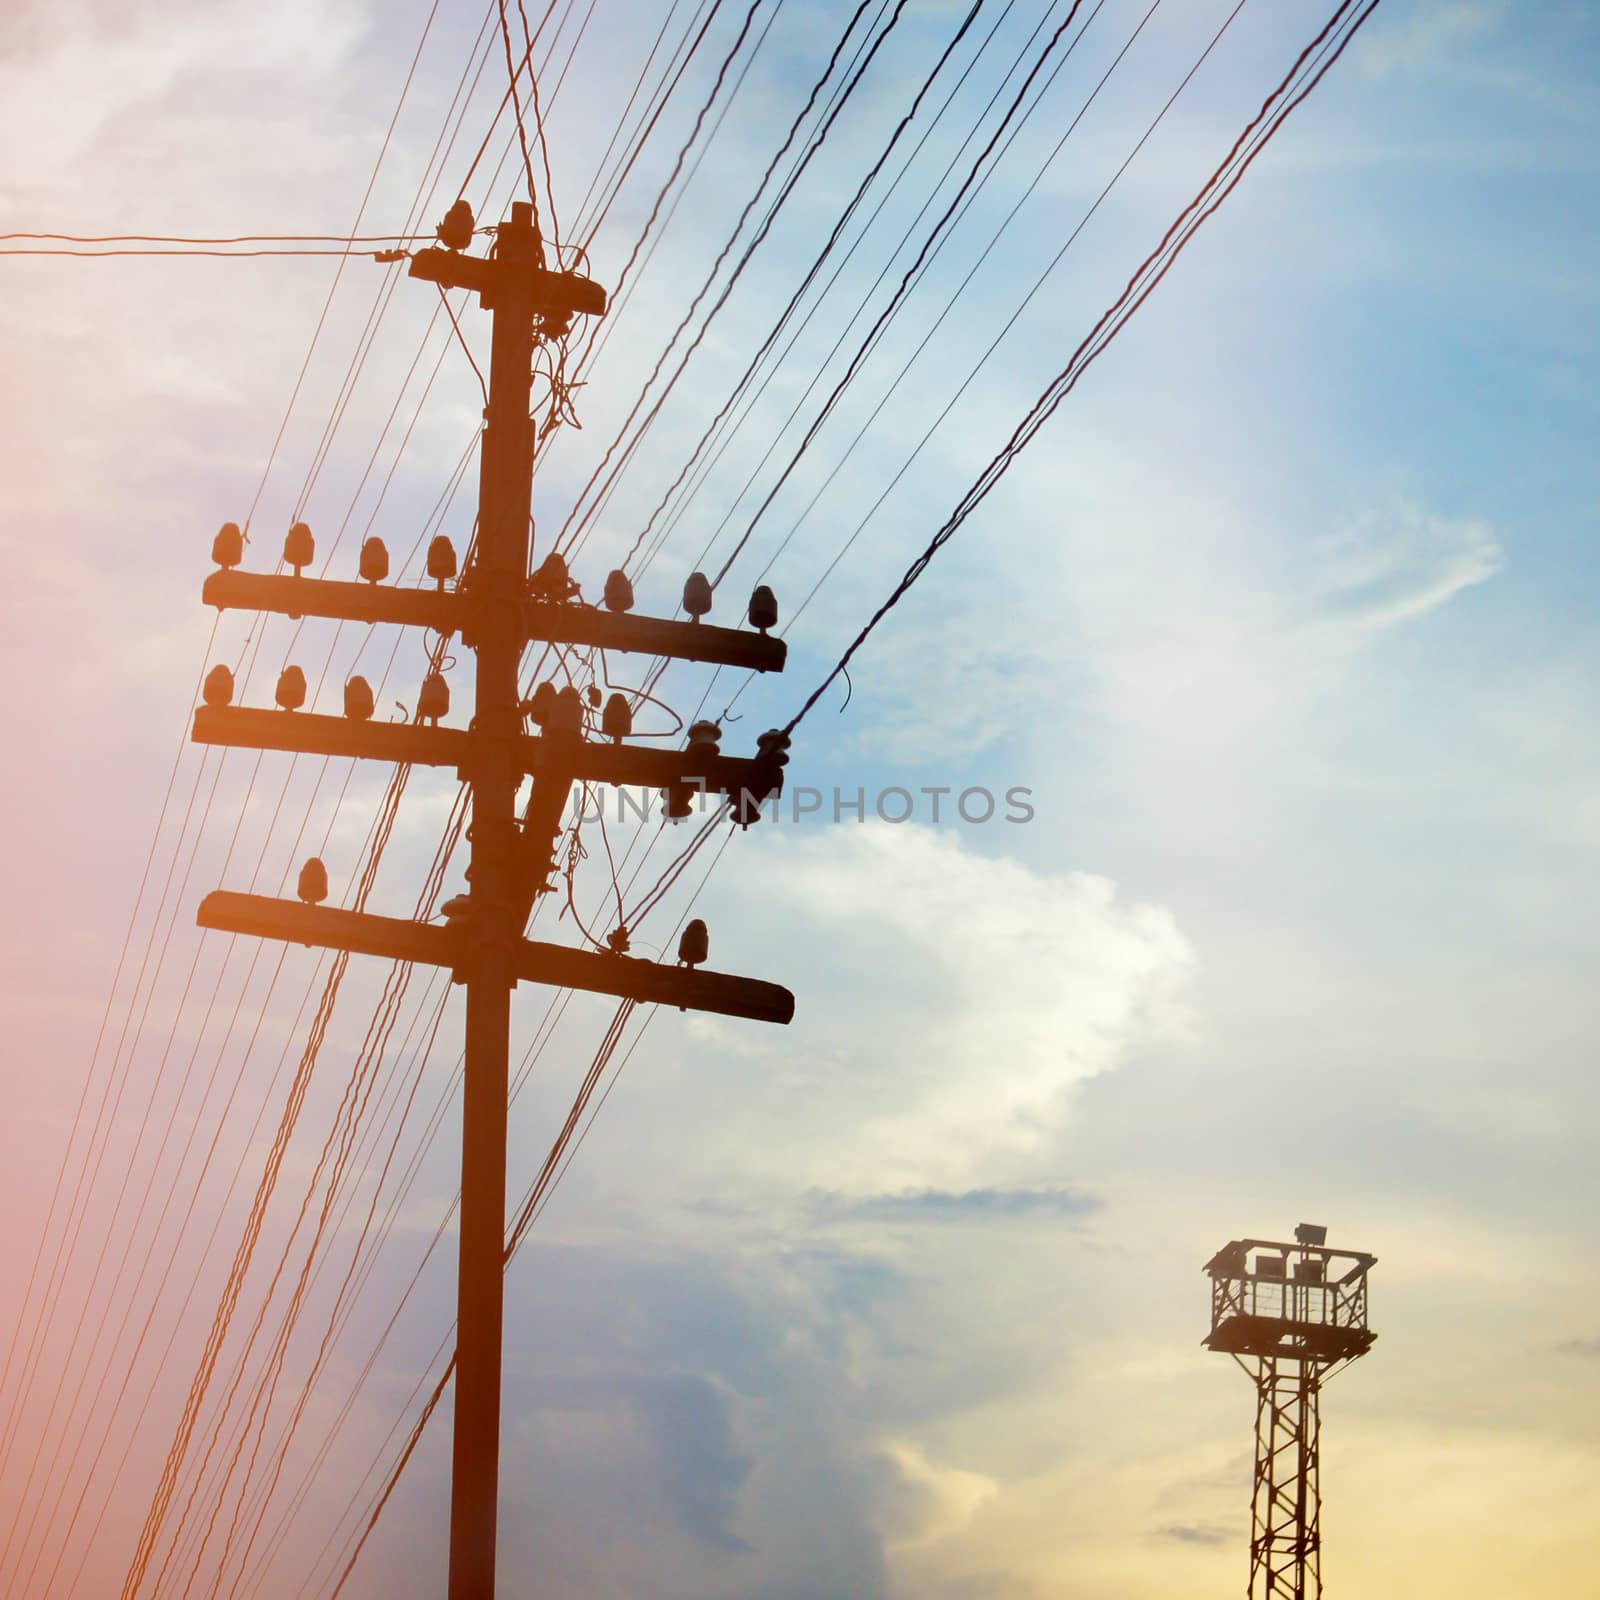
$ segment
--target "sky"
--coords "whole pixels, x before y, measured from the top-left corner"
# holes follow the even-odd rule
[[[507,1273],[499,1593],[759,1600],[1114,1600],[1239,1592],[1247,1575],[1252,1397],[1236,1367],[1207,1352],[1206,1261],[1224,1241],[1326,1223],[1332,1244],[1372,1252],[1373,1350],[1323,1400],[1324,1577],[1333,1592],[1463,1600],[1588,1595],[1599,1550],[1600,1299],[1592,1266],[1598,857],[1596,295],[1600,16],[1579,1],[1389,0],[794,736],[786,812],[705,851],[635,934],[635,952],[668,957],[692,894],[716,967],[788,985],[798,1010],[784,1030],[672,1012],[632,1019],[599,1115]],[[0,926],[0,1331],[0,1575],[15,1595],[117,1594],[174,1435],[328,969],[317,953],[197,933],[193,908],[213,886],[289,894],[301,860],[320,853],[339,900],[357,876],[389,773],[192,747],[187,719],[210,664],[256,662],[238,698],[260,706],[291,659],[331,710],[349,672],[371,675],[388,715],[415,704],[424,641],[209,612],[199,602],[215,527],[249,519],[248,567],[270,569],[289,520],[304,514],[335,577],[374,532],[414,582],[424,536],[470,537],[473,477],[445,492],[478,424],[478,381],[430,291],[374,261],[14,258],[2,260],[4,617],[11,756],[0,811],[10,862]],[[775,588],[791,654],[774,681],[674,666],[656,692],[678,715],[718,714],[733,752],[799,708],[1326,19],[1329,4],[1247,2],[1101,202],[1096,200],[1234,7],[1215,0],[1080,7],[1081,38],[767,511],[755,511],[971,160],[1068,5],[986,0],[829,261],[862,240],[636,581],[640,610],[669,615],[688,573],[751,533],[711,619],[735,625],[754,582]],[[505,57],[469,8],[408,1],[20,3],[0,38],[0,233],[427,233],[461,185],[505,88]],[[179,1541],[162,1592],[330,1593],[349,1531],[440,1369],[454,1307],[460,993],[420,970],[400,995],[264,1430],[252,1495],[303,1399],[259,1537],[214,1579],[234,1506],[188,1456],[169,1522]],[[534,482],[535,558],[547,551],[702,285],[702,318],[757,225],[712,269],[854,9],[836,0],[763,0],[574,401],[578,421],[544,440]],[[589,595],[629,550],[964,18],[966,5],[911,0],[744,270],[573,561]],[[196,1435],[208,1441],[236,1370],[249,1377],[306,1250],[296,1213],[355,1075],[388,969],[357,959],[341,987]],[[540,78],[556,212],[573,237],[666,7],[608,0],[566,10]],[[537,1047],[510,1111],[509,1192],[533,1181],[613,1009],[520,991],[515,1048]],[[449,1391],[343,1591],[360,1598],[443,1588],[449,1477]],[[588,249],[587,271],[613,289],[749,8],[722,5]],[[402,793],[371,909],[411,916],[456,795],[450,774],[415,772]],[[501,118],[468,190],[497,217],[521,179]],[[574,901],[593,933],[616,922],[610,879],[591,824]],[[552,894],[533,935],[582,942]],[[487,320],[464,302],[460,334],[484,365]],[[682,834],[654,843],[638,894],[669,864]],[[471,660],[446,667],[463,727]]]

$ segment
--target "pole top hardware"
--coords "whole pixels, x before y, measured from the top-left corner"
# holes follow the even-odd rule
[[[487,257],[462,254],[472,237],[471,212],[458,202],[466,216],[458,217],[453,206],[438,231],[445,247],[430,247],[419,251],[409,260],[408,275],[449,288],[462,288],[477,292],[484,307],[492,310],[501,295],[524,300],[530,313],[550,331],[563,331],[575,315],[603,316],[607,308],[606,290],[591,280],[573,272],[547,270],[535,232],[526,205],[514,206],[512,221],[497,230],[495,253]]]

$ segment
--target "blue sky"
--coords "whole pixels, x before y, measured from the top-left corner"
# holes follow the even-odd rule
[[[1386,3],[999,488],[800,728],[791,783],[862,788],[1027,786],[1029,823],[764,825],[734,839],[698,903],[716,964],[790,985],[800,1000],[782,1034],[674,1014],[652,1023],[509,1279],[501,1591],[735,1597],[1081,1597],[1235,1588],[1245,1574],[1249,1392],[1199,1347],[1204,1261],[1227,1238],[1325,1221],[1338,1241],[1378,1256],[1374,1355],[1331,1388],[1324,1441],[1328,1581],[1456,1600],[1515,1592],[1536,1562],[1552,1595],[1585,1594],[1593,1565],[1596,16],[1582,4]],[[7,261],[7,673],[26,760],[3,800],[9,837],[6,1283],[24,1283],[194,685],[207,659],[234,658],[247,619],[211,620],[198,605],[210,530],[251,500],[331,277],[328,262]],[[0,56],[6,227],[195,233],[348,229],[422,23],[423,9],[297,4],[26,9]],[[317,838],[338,891],[349,880],[382,777],[226,767],[193,866],[173,812],[156,854],[181,866],[134,922],[139,948],[171,920],[160,980],[112,996],[125,1096],[107,1170],[159,1207],[182,1141],[221,1126],[224,1160],[197,1193],[193,1234],[129,1202],[90,1210],[113,1262],[166,1258],[194,1277],[198,1311],[182,1314],[145,1273],[64,1279],[66,1323],[113,1329],[154,1302],[174,1358],[154,1383],[152,1450],[163,1449],[276,1115],[296,1002],[316,971],[293,950],[266,1003],[275,953],[199,941],[191,906],[212,885],[292,871]],[[727,744],[788,716],[943,517],[1324,19],[1322,7],[1252,1],[791,634],[791,669],[753,687]],[[1231,8],[1163,5],[769,577],[788,619]],[[802,101],[850,7],[781,8],[578,404],[584,429],[557,435],[535,483],[545,549]],[[964,9],[914,3],[809,171],[600,519],[577,574],[590,590],[627,549]],[[403,455],[386,416],[434,306],[402,280],[305,513],[325,550],[372,520],[398,557],[421,529],[476,420],[476,385],[436,324],[400,416],[443,358]],[[751,584],[1147,8],[1111,0],[754,536],[726,595]],[[1035,21],[1019,6],[638,589],[662,611]],[[603,5],[549,120],[556,197],[570,218],[637,71],[656,13]],[[301,1472],[401,1293],[456,1184],[451,1107],[291,1458]],[[256,511],[253,564],[270,563],[384,268],[352,262]],[[327,1480],[350,1482],[376,1453],[449,1322],[448,1234],[339,1435]],[[346,1593],[377,1596],[442,1573],[448,1413],[441,1412]],[[418,186],[480,16],[445,6],[382,167],[366,225],[390,231]],[[611,282],[731,42],[735,11],[721,18],[590,253]],[[511,1190],[520,1193],[608,1017],[580,1000],[565,1013],[512,1115]],[[304,1186],[383,977],[352,968],[284,1190]],[[407,915],[453,793],[432,777],[410,784],[374,905]],[[57,1345],[70,1427],[25,1411],[7,1494],[48,1458],[40,1440],[108,1419],[86,1397],[127,1346]],[[93,1585],[119,1578],[146,1497],[133,1464],[83,1559]],[[317,1488],[272,1570],[278,1585],[310,1570],[343,1494]],[[491,55],[444,184],[453,193],[503,81]],[[311,631],[292,645],[334,691],[358,642]],[[444,1089],[459,1006],[447,1011],[418,1103]],[[423,670],[413,639],[386,696],[407,700]],[[673,670],[666,698],[690,710],[704,671]],[[281,621],[262,644],[263,675],[291,648]],[[593,851],[579,900],[604,914]],[[546,1002],[524,995],[517,1022],[532,1038]],[[442,525],[462,545],[470,485]],[[214,771],[182,754],[176,793]],[[365,1200],[380,1163],[363,1150],[355,1191]],[[481,361],[488,331],[474,310],[462,327]],[[238,1113],[219,1123],[220,1091],[238,1075]]]

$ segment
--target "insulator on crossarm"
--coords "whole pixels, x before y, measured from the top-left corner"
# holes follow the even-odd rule
[[[386,546],[380,538],[370,537],[364,541],[360,551],[359,574],[362,579],[373,584],[379,583],[388,577],[390,570],[390,560]]]
[[[687,737],[687,748],[692,751],[715,752],[719,749],[721,730],[715,721],[696,721],[689,729]]]
[[[283,669],[278,680],[275,696],[276,702],[285,711],[296,711],[304,705],[307,692],[306,680],[302,670],[297,666],[292,665]]]
[[[683,931],[678,948],[678,960],[691,968],[706,961],[708,957],[708,930],[705,922],[697,918],[690,921]]]
[[[607,609],[615,613],[626,613],[633,608],[635,601],[632,583],[621,569],[615,569],[607,575],[604,587],[603,600]]]
[[[684,586],[682,603],[683,609],[694,621],[711,612],[713,602],[713,592],[709,581],[701,571],[691,573]]]
[[[522,706],[523,711],[538,726],[543,728],[549,727],[556,713],[556,689],[553,683],[546,681],[538,685],[534,693]]]
[[[436,236],[450,250],[459,252],[466,249],[471,243],[475,228],[475,220],[469,204],[463,199],[457,199],[449,208],[444,218],[436,227]]]
[[[759,756],[774,765],[780,767],[787,765],[789,760],[788,752],[791,742],[790,736],[777,729],[770,729],[758,736],[757,744]]]
[[[355,721],[367,721],[374,715],[375,699],[371,686],[364,677],[357,675],[348,680],[344,687],[344,716]]]
[[[552,719],[546,726],[550,732],[581,733],[584,723],[584,711],[582,697],[574,686],[568,685],[558,691],[555,698]]]
[[[566,561],[559,551],[550,551],[529,579],[529,592],[536,599],[558,602],[567,600],[576,592],[577,586],[571,579]]]
[[[771,588],[765,585],[759,585],[754,590],[750,600],[748,614],[750,624],[764,635],[778,622],[778,608],[775,596]]]
[[[431,671],[426,676],[419,692],[417,707],[418,720],[425,723],[435,723],[449,712],[450,699],[448,685],[441,672]]]
[[[303,522],[295,522],[284,539],[283,560],[298,575],[313,562],[315,549],[313,535],[308,525]]]
[[[675,821],[684,819],[692,815],[694,808],[694,796],[697,791],[696,786],[686,782],[677,782],[668,785],[662,792],[664,801],[665,816]]]
[[[243,535],[238,523],[226,522],[220,528],[213,541],[212,560],[221,569],[231,569],[241,564],[243,552]]]
[[[297,893],[301,900],[312,905],[320,904],[328,898],[329,889],[326,869],[321,859],[313,857],[307,860],[302,867],[298,876]]]
[[[441,591],[446,581],[454,578],[457,573],[457,560],[453,545],[447,536],[439,535],[433,538],[429,546],[426,563],[427,576],[436,580]]]
[[[626,696],[619,692],[611,695],[606,702],[602,715],[601,730],[603,735],[618,743],[632,733],[633,721],[632,709]]]
[[[220,664],[211,669],[204,681],[202,693],[205,705],[215,708],[227,707],[232,701],[234,690],[234,679],[231,671],[226,665]]]

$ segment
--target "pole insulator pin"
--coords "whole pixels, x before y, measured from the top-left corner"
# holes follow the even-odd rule
[[[778,606],[773,590],[767,585],[758,585],[753,592],[749,604],[748,616],[751,625],[765,635],[778,621]]]
[[[279,676],[275,694],[276,703],[283,709],[291,712],[300,709],[305,703],[307,692],[306,680],[303,671],[298,666],[292,665],[285,668]]]
[[[707,924],[701,919],[695,918],[685,927],[679,943],[678,960],[691,968],[708,960],[709,945]]]
[[[429,577],[435,579],[441,592],[446,581],[455,578],[457,571],[457,560],[453,545],[447,536],[439,535],[431,539],[426,560],[426,570]]]
[[[237,567],[242,562],[243,548],[243,534],[238,524],[225,521],[214,538],[212,549],[212,559],[219,568],[226,570]]]
[[[475,228],[475,220],[469,204],[463,199],[457,199],[448,209],[443,220],[437,226],[436,235],[446,248],[458,252],[465,250],[471,243]]]
[[[632,583],[621,569],[615,569],[607,575],[604,587],[603,600],[607,609],[615,613],[626,613],[633,608],[635,601]]]
[[[611,694],[606,702],[602,713],[601,730],[603,735],[618,744],[632,733],[633,723],[632,709],[626,696],[619,692]]]
[[[327,873],[324,864],[319,858],[313,857],[306,861],[299,872],[296,892],[301,900],[312,905],[320,904],[328,898],[329,889]]]
[[[697,621],[712,610],[713,592],[709,581],[701,571],[691,573],[684,586],[682,608],[692,619]]]
[[[364,541],[360,551],[359,574],[362,579],[373,584],[379,583],[388,577],[390,570],[390,560],[386,546],[379,537],[370,537]]]
[[[296,522],[291,526],[285,539],[283,557],[285,564],[293,568],[297,576],[314,560],[315,548],[312,532],[305,522]]]
[[[448,684],[440,671],[431,671],[426,675],[419,692],[417,707],[418,721],[425,723],[436,723],[442,717],[448,715],[450,700]]]
[[[344,687],[344,715],[350,720],[362,722],[372,719],[375,708],[375,698],[371,686],[363,676],[357,675],[348,680]]]
[[[225,664],[219,664],[211,669],[205,678],[202,692],[205,705],[215,708],[223,708],[231,704],[235,686],[232,672]]]
[[[551,551],[529,579],[529,593],[534,599],[555,602],[563,602],[571,598],[577,591],[578,585],[571,579],[565,558],[557,551]]]

